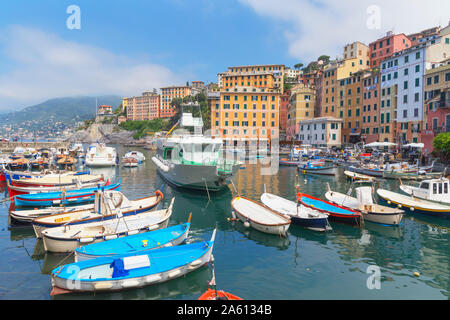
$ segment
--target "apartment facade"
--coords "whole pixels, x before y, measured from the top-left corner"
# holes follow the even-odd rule
[[[369,44],[370,52],[370,67],[372,68],[380,66],[380,62],[390,57],[395,53],[411,47],[411,40],[404,34],[394,34],[390,31],[391,32],[387,32],[386,36],[375,41]]]
[[[366,72],[363,78],[363,83],[362,88],[363,92],[362,109],[361,138],[366,144],[369,143],[379,141],[380,125],[380,74],[377,72]]]
[[[447,59],[433,68],[426,71],[424,79],[425,85],[425,95],[424,129],[421,133],[421,139],[424,144],[424,153],[430,153],[433,149],[432,141],[436,135],[442,132],[450,132],[450,59]]]
[[[302,120],[310,119],[314,118],[315,96],[316,98],[315,86],[299,84],[291,88],[291,93],[289,101],[289,105],[287,121],[286,136],[286,140],[299,140],[299,122]]]
[[[434,36],[431,40],[422,43],[416,46],[396,53],[391,57],[385,60],[381,64],[381,89],[397,85],[397,100],[396,113],[395,117],[397,122],[397,142],[403,143],[412,142],[419,142],[424,116],[424,77],[426,69],[430,69],[432,64],[444,60],[450,56],[450,43],[446,44],[445,37]]]
[[[282,93],[284,89],[285,66],[281,64],[269,64],[265,65],[255,65],[237,66],[229,67],[227,72],[218,74],[222,83],[221,87],[227,88],[226,82],[222,81],[228,76],[229,77],[231,76],[238,77],[237,82],[235,78],[228,78],[229,82],[229,87],[231,87],[230,83],[234,86],[242,86],[265,87],[279,89]],[[264,80],[264,75],[273,75],[273,85],[269,84],[267,78]],[[268,84],[263,85],[265,80]],[[250,85],[247,83],[250,82]]]
[[[127,120],[152,120],[159,117],[160,101],[160,96],[155,92],[146,91],[140,96],[133,97],[127,98],[123,98],[122,102],[123,108],[126,108],[126,116]]]
[[[222,88],[218,98],[211,98],[211,131],[213,136],[221,137],[225,141],[227,145],[236,146],[253,146],[270,144],[272,139],[279,139],[279,111],[280,97],[281,93],[276,89],[248,87],[238,87],[230,88]]]
[[[308,144],[314,147],[326,147],[330,148],[334,146],[339,148],[341,145],[341,134],[342,120],[337,118],[329,117],[320,117],[318,118],[303,120],[299,121],[299,140],[301,140],[303,144]]]
[[[160,88],[161,95],[160,100],[160,110],[159,117],[164,118],[172,117],[176,112],[171,105],[172,100],[175,98],[183,98],[192,94],[192,90],[190,86],[171,86],[167,87]]]

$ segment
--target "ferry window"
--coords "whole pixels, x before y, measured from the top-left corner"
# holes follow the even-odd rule
[[[437,194],[437,183],[434,183],[433,186],[433,194]]]
[[[439,194],[442,194],[442,183],[439,183]]]
[[[444,183],[444,193],[447,194],[448,192],[448,183]]]
[[[420,188],[424,189],[428,189],[429,187],[429,183],[427,182],[423,182],[420,186]]]

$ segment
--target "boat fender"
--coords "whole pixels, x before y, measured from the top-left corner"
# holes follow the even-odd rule
[[[160,190],[156,190],[155,193],[156,196],[161,198],[161,200],[164,199],[164,195],[163,194]]]
[[[401,208],[403,206],[400,204],[398,204],[398,208]]]
[[[411,207],[410,210],[413,211],[414,211],[414,207]]]
[[[391,201],[389,200],[386,202],[389,204],[391,204]]]
[[[250,226],[250,224],[248,220],[247,220],[244,222],[244,226],[247,228],[251,227]]]
[[[86,243],[94,241],[94,238],[93,237],[89,237],[87,238],[81,238],[77,240],[81,243]]]

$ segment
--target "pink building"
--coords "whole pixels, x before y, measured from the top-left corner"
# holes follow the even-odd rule
[[[407,48],[411,47],[411,40],[404,34],[393,34],[390,30],[386,35],[386,36],[375,41],[369,44],[370,52],[370,66],[371,68],[379,66],[381,61],[391,56],[396,52],[401,51]]]

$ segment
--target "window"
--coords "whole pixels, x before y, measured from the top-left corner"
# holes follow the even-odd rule
[[[416,55],[416,59],[420,59],[420,52],[417,52]]]
[[[420,66],[418,65],[415,66],[415,71],[416,73],[420,71]]]
[[[407,89],[408,87],[408,81],[404,81],[404,89]]]
[[[408,75],[408,68],[407,68],[405,69],[404,70],[404,75]]]
[[[415,86],[418,87],[419,87],[420,83],[420,79],[418,78],[416,78],[415,81]]]
[[[409,62],[409,56],[405,56],[404,61],[405,64]]]
[[[415,102],[418,102],[419,100],[419,93],[415,93]]]
[[[407,110],[403,110],[403,118],[407,118]]]
[[[427,80],[427,85],[431,85],[432,83],[432,77],[428,77]]]
[[[435,75],[434,78],[434,84],[440,83],[439,82],[439,75]]]

